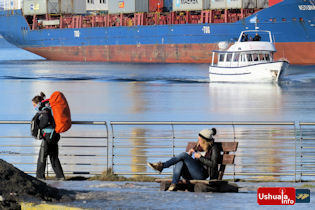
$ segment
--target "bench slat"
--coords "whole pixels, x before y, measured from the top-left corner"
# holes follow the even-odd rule
[[[226,152],[236,152],[238,146],[238,142],[220,142],[222,146],[223,151]]]
[[[233,164],[234,164],[235,155],[229,154],[224,154],[223,156],[222,165]]]

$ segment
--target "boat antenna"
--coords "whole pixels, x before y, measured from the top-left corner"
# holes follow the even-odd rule
[[[255,30],[258,30],[260,28],[256,25],[258,25],[258,20],[257,15],[256,13],[255,20]]]

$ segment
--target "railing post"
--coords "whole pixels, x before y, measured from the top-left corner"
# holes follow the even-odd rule
[[[234,122],[232,122],[233,131],[234,141],[235,142],[236,141],[235,128]],[[233,181],[235,181],[235,163],[233,163]]]
[[[114,140],[115,138],[113,125],[111,122],[112,134],[112,143],[111,141],[112,145],[112,160],[111,169],[112,167],[111,173],[114,174]]]
[[[296,126],[294,123],[294,127],[295,139],[295,160],[294,158],[295,162],[294,165],[295,171],[294,169],[295,173],[295,183],[296,181],[296,174],[297,176],[296,169],[297,171],[296,165],[296,161],[297,161],[296,157],[297,153],[296,154],[297,140],[297,135]]]
[[[106,132],[107,144],[106,149],[107,147],[106,159],[107,157],[106,166],[106,172],[108,172],[108,168],[109,156],[109,137],[108,126],[106,122],[107,121],[103,121],[105,122]]]
[[[175,155],[175,138],[174,129],[174,125],[172,121],[171,125],[172,129],[172,150],[173,158]]]
[[[302,146],[303,132],[302,126],[300,122],[300,148],[299,146],[300,150],[299,148],[300,152],[299,151],[300,155],[300,159],[299,157],[300,161],[300,183],[302,180],[302,175],[303,171],[302,173],[303,168],[302,161],[303,163],[302,158],[302,148],[303,148]]]

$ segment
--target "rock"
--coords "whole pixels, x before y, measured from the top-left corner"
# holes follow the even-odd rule
[[[13,206],[18,205],[17,201],[24,200],[31,200],[50,201],[69,200],[70,196],[74,197],[75,192],[65,190],[61,190],[47,185],[46,183],[39,180],[31,176],[16,168],[12,165],[0,159],[0,194],[3,201],[0,202],[0,208],[10,209],[12,205]],[[18,209],[17,207],[12,209]]]

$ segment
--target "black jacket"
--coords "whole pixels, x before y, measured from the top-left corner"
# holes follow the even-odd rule
[[[42,129],[49,128],[54,128],[55,126],[55,124],[51,109],[51,108],[48,101],[44,101],[46,102],[42,102],[39,108],[38,115],[39,113],[38,122],[39,129],[44,130]]]
[[[222,160],[221,155],[222,148],[220,144],[215,143],[209,150],[204,157],[202,155],[199,159],[200,162],[205,165],[206,168],[208,172],[210,179],[217,179],[219,175],[218,166],[218,164],[220,164]]]

